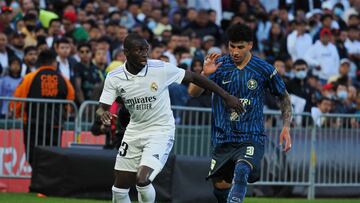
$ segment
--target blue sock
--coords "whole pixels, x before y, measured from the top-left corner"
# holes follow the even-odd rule
[[[227,201],[229,203],[242,203],[246,193],[247,187],[247,182],[249,174],[251,170],[251,169],[248,163],[241,161],[239,162],[237,162],[237,163],[234,170],[234,175],[233,182]]]
[[[214,188],[213,192],[218,202],[219,203],[225,203],[227,202],[227,198],[230,190],[230,188],[226,189],[219,189],[214,187]]]

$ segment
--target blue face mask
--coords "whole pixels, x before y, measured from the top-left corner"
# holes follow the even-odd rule
[[[347,91],[342,91],[344,90],[340,91],[337,93],[337,97],[341,100],[346,100],[348,96],[348,95]]]
[[[191,67],[192,59],[193,58],[184,58],[186,59],[182,59],[180,62],[180,64],[185,64],[188,66],[186,67]]]
[[[344,12],[341,8],[338,7],[334,9],[334,14],[340,17],[342,16]]]
[[[306,71],[302,70],[301,71],[297,71],[295,74],[295,77],[298,79],[302,80],[306,77],[307,73]]]

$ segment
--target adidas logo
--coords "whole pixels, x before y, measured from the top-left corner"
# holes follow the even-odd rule
[[[159,154],[155,154],[152,156],[159,160]]]
[[[122,87],[120,91],[122,93],[126,93],[126,92]]]

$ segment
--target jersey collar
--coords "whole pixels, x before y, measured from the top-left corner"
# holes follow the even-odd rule
[[[148,62],[145,66],[140,72],[136,75],[131,74],[128,70],[127,72],[126,65],[127,61],[125,61],[124,66],[124,73],[127,80],[137,77],[145,77],[147,75],[148,69]]]

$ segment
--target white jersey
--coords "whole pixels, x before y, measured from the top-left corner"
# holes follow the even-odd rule
[[[100,100],[101,103],[111,105],[119,95],[123,100],[125,105],[131,115],[129,124],[126,129],[126,133],[137,134],[152,131],[162,132],[175,129],[175,124],[173,114],[171,108],[168,86],[174,82],[181,83],[185,74],[185,70],[179,68],[169,63],[157,60],[148,60],[146,65],[137,75],[133,75],[126,70],[125,63],[123,65],[108,73]]]

